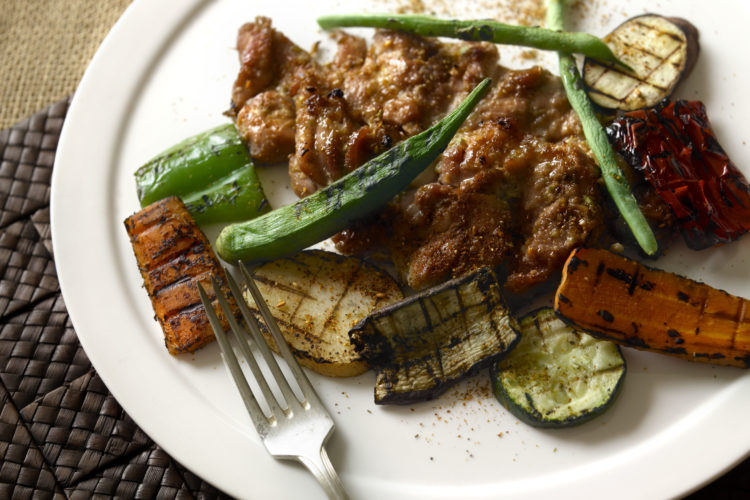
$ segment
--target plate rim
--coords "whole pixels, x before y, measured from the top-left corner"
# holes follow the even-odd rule
[[[136,67],[127,79],[123,78],[115,88],[109,88],[106,96],[99,96],[94,101],[90,99],[104,73],[110,70],[111,58],[127,52],[134,36],[140,36],[140,46],[155,43],[161,48],[180,29],[182,22],[212,2],[203,0],[165,0],[155,1],[135,0],[117,22],[92,60],[73,98],[61,134],[52,175],[50,211],[53,252],[64,262],[76,249],[65,235],[65,230],[71,228],[71,221],[66,221],[63,215],[72,202],[70,188],[64,184],[74,157],[81,152],[80,138],[75,137],[87,122],[85,129],[92,130],[92,116],[96,115],[98,102],[115,95],[132,95],[129,99],[119,102],[119,107],[109,120],[118,115],[127,121],[127,113],[136,95],[138,84],[127,85],[148,69],[149,63],[144,61],[130,62]],[[202,448],[174,442],[173,438],[165,438],[161,430],[165,423],[163,418],[154,419],[132,403],[132,394],[124,388],[110,367],[102,368],[113,359],[92,348],[90,330],[95,327],[86,316],[85,307],[96,303],[90,295],[81,301],[78,277],[68,265],[58,266],[60,288],[76,332],[86,332],[79,339],[97,372],[120,404],[139,426],[160,446],[189,469],[213,485],[236,496],[242,496],[243,491],[227,471],[217,464],[205,464],[204,458],[196,459]],[[723,441],[726,454],[726,443],[734,443],[732,453],[734,460],[713,468],[713,472],[701,482],[680,490],[660,491],[665,495],[686,494],[699,488],[731,468],[750,453],[750,431],[743,441],[730,433],[742,422],[732,415],[724,415],[717,423],[721,424],[717,441]],[[216,436],[219,443],[247,437],[247,433],[239,429],[228,429]],[[263,483],[255,493],[278,496],[288,494],[270,483]],[[277,475],[276,463],[271,458],[261,461],[259,472]],[[76,200],[78,211],[96,208],[102,197],[87,201]],[[746,376],[732,384],[732,391],[750,389],[750,380]],[[422,496],[429,497],[438,492],[429,489],[421,492],[417,487],[412,493],[417,497]],[[548,491],[544,489],[529,492],[529,496],[543,498]],[[477,491],[477,497],[496,496],[496,491]],[[201,409],[200,416],[207,416],[217,412],[212,409]],[[257,441],[243,449],[257,451],[259,445]],[[102,156],[111,158],[115,151],[98,151]],[[654,489],[638,492],[650,496],[654,494]],[[150,26],[147,35],[143,34],[143,25]],[[117,138],[110,138],[109,143],[117,142]],[[732,414],[741,413],[739,407]],[[315,484],[311,478],[307,484]]]

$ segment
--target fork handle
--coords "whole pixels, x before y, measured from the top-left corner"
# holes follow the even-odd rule
[[[325,446],[321,446],[319,455],[317,457],[313,456],[300,456],[299,459],[311,472],[315,477],[323,488],[330,499],[339,500],[348,500],[349,497],[344,488],[343,484],[333,466],[328,456]]]

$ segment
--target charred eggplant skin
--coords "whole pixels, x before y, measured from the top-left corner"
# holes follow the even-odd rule
[[[376,404],[407,404],[436,398],[459,380],[475,375],[503,357],[515,346],[519,338],[517,324],[505,304],[495,272],[486,269],[455,279],[377,311],[369,316],[350,331],[350,337],[357,351],[378,371],[374,393]]]

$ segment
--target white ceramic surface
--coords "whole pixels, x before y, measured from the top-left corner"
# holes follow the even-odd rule
[[[243,498],[321,498],[323,494],[303,467],[270,458],[257,437],[213,344],[193,355],[173,357],[166,352],[121,221],[138,208],[132,172],[147,159],[186,136],[223,122],[237,66],[234,38],[239,24],[263,13],[304,49],[327,37],[314,23],[315,16],[331,12],[394,10],[399,3],[280,0],[271,3],[254,0],[136,0],[100,47],[75,96],[59,144],[52,185],[52,231],[56,262],[64,298],[80,340],[101,377],[124,408],[154,440],[188,468],[228,493]],[[342,381],[310,375],[339,425],[328,450],[353,498],[542,498],[555,497],[660,498],[684,494],[726,470],[750,451],[750,429],[745,420],[750,407],[750,375],[741,370],[700,365],[627,349],[629,371],[622,395],[608,414],[579,428],[547,432],[520,424],[494,401],[484,376],[461,385],[436,401],[399,408],[377,407],[372,402],[373,373]],[[750,68],[743,59],[750,9],[745,1],[677,1],[579,2],[582,10],[569,17],[570,26],[602,35],[631,15],[651,11],[688,18],[700,28],[702,51],[697,67],[678,95],[704,100],[723,145],[746,175],[750,175],[749,125],[750,103],[745,93],[750,86]],[[750,298],[750,235],[731,245],[698,253],[677,247],[657,264]],[[283,169],[265,169],[261,174],[275,206],[290,199]],[[477,15],[493,17],[492,2],[478,2]],[[503,63],[518,65],[518,61],[503,51]],[[439,2],[434,9],[444,14],[448,2]]]

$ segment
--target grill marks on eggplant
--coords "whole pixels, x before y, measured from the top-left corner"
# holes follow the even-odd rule
[[[494,273],[487,269],[456,279],[373,313],[349,332],[355,347],[378,372],[374,394],[376,404],[403,404],[435,398],[461,379],[472,375],[503,357],[515,344],[519,338],[516,322],[510,315],[500,291],[500,286]]]
[[[674,274],[646,267],[637,262],[604,250],[578,249],[573,254],[564,270],[563,279],[556,295],[555,310],[565,320],[598,336],[632,347],[665,353],[691,360],[743,367],[750,365],[750,310],[748,300]],[[601,274],[595,271],[602,263],[605,270]]]
[[[699,50],[697,29],[684,19],[668,18],[648,13],[629,20],[620,25],[604,39],[621,60],[632,67],[634,71],[627,71],[618,66],[586,58],[583,70],[586,89],[593,102],[605,108],[631,110],[652,106],[671,95],[680,82],[691,72]]]
[[[164,333],[166,346],[171,354],[193,351],[215,339],[197,290],[197,284],[201,283],[213,299],[213,288],[210,283],[210,275],[215,276],[227,294],[224,271],[205,236],[196,224],[179,198],[171,197],[154,203],[126,219],[125,224],[147,292],[151,300],[155,315]],[[221,309],[216,303],[214,307],[220,319],[225,322]],[[231,299],[230,304],[237,308]]]

